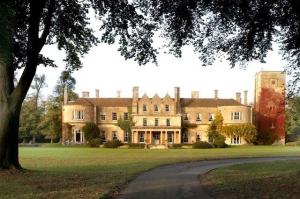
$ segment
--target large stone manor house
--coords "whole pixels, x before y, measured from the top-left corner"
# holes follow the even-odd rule
[[[243,95],[239,92],[231,99],[223,99],[218,97],[218,90],[215,89],[213,98],[200,98],[198,91],[191,91],[191,98],[181,98],[179,86],[174,88],[174,97],[167,94],[163,97],[156,95],[150,97],[145,94],[140,96],[139,91],[139,87],[134,87],[132,93],[132,98],[121,98],[119,94],[116,98],[101,98],[99,95],[99,90],[96,90],[94,98],[90,96],[89,92],[83,92],[82,97],[74,101],[68,101],[67,91],[65,92],[62,116],[62,123],[71,126],[72,138],[67,140],[65,127],[62,133],[63,141],[67,141],[79,144],[85,142],[84,135],[81,128],[88,122],[94,122],[99,126],[102,136],[106,141],[117,139],[125,143],[129,142],[136,143],[145,143],[155,145],[176,144],[187,143],[191,144],[198,141],[208,141],[207,133],[209,124],[214,118],[217,112],[220,111],[224,119],[224,125],[229,125],[247,123],[252,123],[256,124],[258,129],[263,131],[267,128],[280,136],[281,141],[284,142],[284,127],[283,132],[276,118],[278,115],[274,114],[278,108],[282,106],[277,98],[274,100],[270,92],[281,93],[277,95],[284,97],[284,73],[273,71],[263,71],[256,74],[254,105],[249,105],[247,96],[248,92],[244,90]],[[132,132],[128,132],[124,131],[116,125],[119,118],[127,120],[131,117],[136,124],[132,127]],[[226,137],[226,143],[234,145],[246,144],[243,137],[236,136]],[[186,123],[193,124],[193,128],[182,128]],[[266,88],[269,94],[264,93]]]

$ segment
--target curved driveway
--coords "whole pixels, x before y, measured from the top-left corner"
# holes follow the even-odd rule
[[[140,175],[135,179],[129,183],[127,187],[121,193],[119,199],[193,199],[198,198],[203,199],[210,198],[203,190],[200,185],[199,176],[201,174],[203,174],[213,169],[226,166],[237,164],[247,163],[262,162],[266,162],[282,160],[291,160],[300,159],[300,157],[270,157],[268,158],[246,158],[234,159],[212,160],[208,160],[186,163],[180,163],[159,167],[155,169],[151,170]]]

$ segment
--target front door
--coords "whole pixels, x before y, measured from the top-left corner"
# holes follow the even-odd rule
[[[76,143],[80,143],[81,141],[81,133],[80,132],[76,132]]]
[[[157,145],[160,144],[160,133],[153,133],[153,144]]]

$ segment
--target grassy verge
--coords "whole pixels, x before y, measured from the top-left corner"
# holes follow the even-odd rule
[[[207,159],[247,157],[290,156],[300,155],[300,147],[266,146],[243,146],[241,147],[233,147],[222,149],[181,149],[159,150],[129,149],[80,148],[68,147],[28,147],[20,148],[20,159],[23,167],[31,171],[15,175],[7,173],[0,173],[0,198],[100,198],[124,185],[129,180],[140,173],[160,165],[178,162]]]
[[[214,198],[220,199],[223,198],[230,199],[249,198],[279,198],[277,199],[286,198],[299,198],[300,194],[300,160],[296,160],[292,161],[280,161],[272,163],[252,163],[232,166],[215,170],[201,177],[201,183],[204,189]]]

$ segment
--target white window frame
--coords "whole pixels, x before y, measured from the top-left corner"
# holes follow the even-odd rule
[[[158,105],[155,104],[153,107],[154,112],[158,112],[159,110]]]
[[[169,131],[167,133],[167,142],[169,143],[173,143],[174,142],[173,137],[174,137],[174,133]]]
[[[106,119],[106,113],[100,113],[100,119],[101,121],[105,121]],[[104,118],[104,119],[103,120],[103,118]]]
[[[119,115],[115,112],[112,112],[112,120],[114,121],[118,120],[118,116],[116,115]]]
[[[143,126],[147,126],[147,118],[143,118]]]
[[[117,131],[112,131],[112,140],[118,140],[117,133]]]
[[[209,113],[208,121],[209,119],[209,121],[213,121],[215,118],[215,114],[211,113]]]
[[[145,132],[139,132],[139,143],[144,143],[145,141]]]
[[[159,118],[155,118],[154,122],[154,126],[159,126]]]
[[[143,104],[143,112],[147,112],[147,105]]]
[[[76,120],[84,120],[84,111],[82,110],[74,110],[73,113],[73,119]]]
[[[196,122],[201,122],[202,120],[202,115],[200,113],[196,113]]]
[[[232,112],[231,113],[231,120],[235,120],[233,121],[237,120],[241,120],[243,118],[241,117],[242,113],[237,111],[236,111]]]
[[[124,142],[126,142],[127,144],[129,136],[129,132],[128,131],[124,131]]]
[[[202,141],[201,140],[201,134],[202,133],[198,132],[196,134],[196,142]]]
[[[231,137],[231,144],[234,145],[240,145],[241,143],[241,137],[239,136],[233,135],[233,137]]]
[[[168,112],[170,111],[170,106],[171,105],[167,104],[165,106],[165,111]]]
[[[123,120],[129,120],[129,113],[128,112],[124,112],[123,118],[125,119]]]
[[[171,126],[171,120],[172,119],[168,118],[166,120],[166,126]]]

